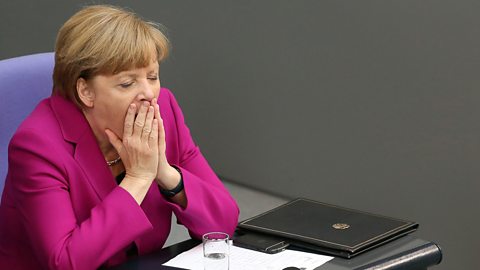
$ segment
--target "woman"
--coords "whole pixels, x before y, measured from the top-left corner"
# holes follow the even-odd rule
[[[147,253],[162,247],[169,234],[172,211],[195,239],[210,231],[221,231],[232,234],[236,226],[239,212],[236,203],[211,169],[190,136],[181,111],[171,92],[165,88],[160,88],[159,64],[168,54],[168,41],[159,30],[130,12],[112,6],[90,6],[79,11],[64,24],[58,34],[55,51],[54,86],[52,97],[43,100],[17,130],[9,145],[9,169],[0,208],[0,269],[91,269],[119,264],[131,256]]]

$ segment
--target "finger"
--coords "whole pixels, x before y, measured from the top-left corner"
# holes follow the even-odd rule
[[[158,137],[159,135],[158,141],[159,149],[162,149],[162,144],[165,144],[165,131],[163,123],[163,120],[160,118],[158,121]]]
[[[147,144],[149,139],[150,134],[152,131],[152,122],[154,118],[154,108],[151,106],[150,105],[147,114],[146,119],[143,130],[142,134],[142,138]]]
[[[159,120],[161,119],[160,111],[159,106],[158,104],[155,104],[153,105],[155,109],[155,118]]]
[[[145,122],[147,112],[149,105],[149,103],[144,101],[140,108],[138,114],[135,119],[135,123],[133,129],[133,135],[137,136],[141,136]]]
[[[119,154],[122,153],[123,147],[123,143],[115,133],[108,129],[106,129],[105,132],[110,142]]]
[[[133,124],[135,119],[136,105],[134,104],[130,104],[129,109],[128,107],[126,118],[125,116],[124,129],[124,135],[123,133],[124,138],[125,138],[132,135],[133,131]]]
[[[152,147],[157,147],[158,145],[158,130],[159,124],[158,126],[158,121],[157,119],[153,119],[152,126],[152,130],[150,134],[149,135],[149,145]]]
[[[158,119],[158,145],[159,149],[162,149],[162,143],[164,143],[165,139],[165,132],[163,124],[163,119],[161,118],[159,106],[158,104],[155,104],[155,119]]]

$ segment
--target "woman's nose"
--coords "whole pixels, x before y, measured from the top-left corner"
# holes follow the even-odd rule
[[[154,92],[152,88],[150,87],[146,87],[145,94],[145,98],[149,100],[153,99],[155,95],[154,96]]]
[[[142,99],[143,100],[151,101],[155,96],[155,90],[152,86],[148,84],[144,84],[141,91]]]

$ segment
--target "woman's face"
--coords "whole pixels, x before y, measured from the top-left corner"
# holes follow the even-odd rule
[[[150,101],[154,98],[158,98],[160,89],[159,72],[159,65],[156,60],[146,67],[124,71],[113,75],[97,75],[85,82],[85,86],[83,98],[80,90],[79,93],[87,108],[85,112],[87,119],[92,127],[97,138],[101,137],[106,138],[104,130],[107,128],[113,131],[119,138],[123,138],[123,130],[125,115],[130,104],[134,103],[138,110],[143,101]]]

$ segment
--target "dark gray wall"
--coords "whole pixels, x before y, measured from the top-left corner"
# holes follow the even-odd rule
[[[480,2],[462,0],[332,1],[172,1],[119,1],[120,5],[130,7],[145,17],[163,23],[168,29],[175,50],[162,69],[162,84],[173,89],[183,108],[194,136],[214,168],[226,179],[288,197],[301,196],[368,211],[416,221],[422,225],[416,236],[437,242],[444,248],[444,263],[435,269],[480,269],[480,264],[476,257],[480,240],[476,228],[480,222],[479,214],[480,110],[479,72],[480,68]],[[37,52],[52,51],[57,28],[86,1],[67,2],[59,1],[2,1],[0,5],[0,59]]]

